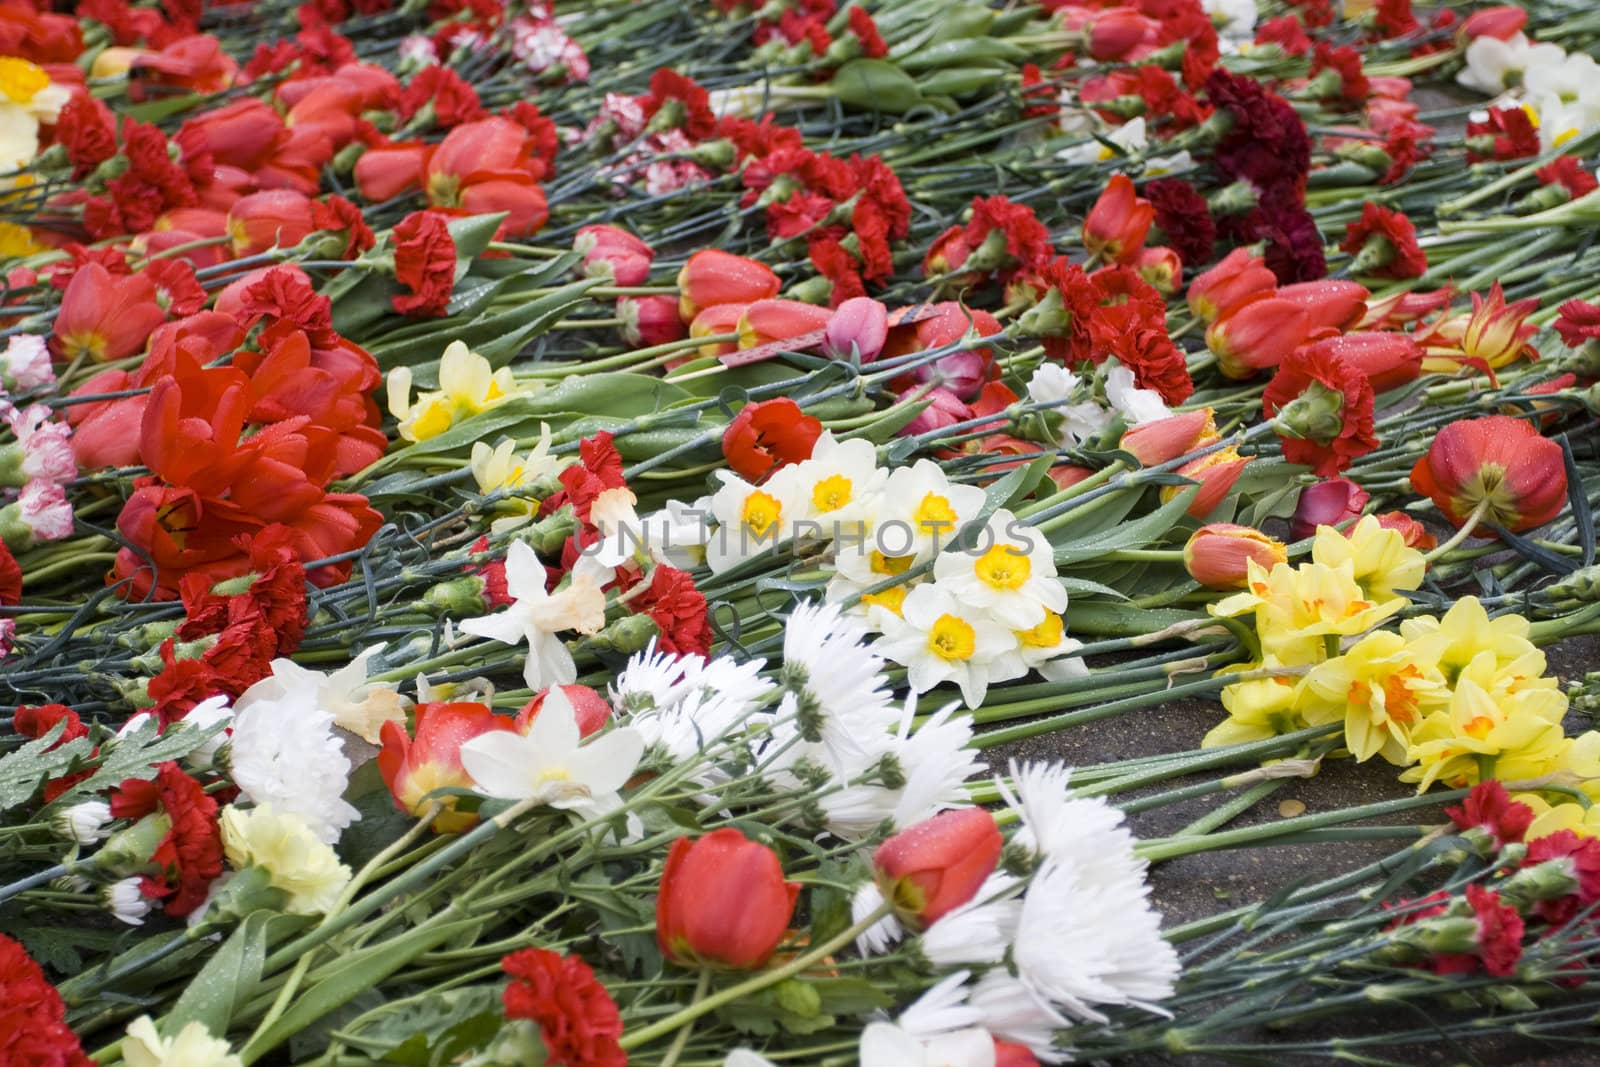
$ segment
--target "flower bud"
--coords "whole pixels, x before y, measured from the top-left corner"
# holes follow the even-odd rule
[[[544,689],[537,694],[520,709],[515,718],[515,729],[526,735],[540,712],[551,689],[558,689],[560,693],[572,706],[581,739],[586,738],[602,729],[610,718],[612,707],[598,691],[588,686],[579,684],[565,684]]]
[[[913,436],[938,430],[974,418],[970,407],[948,388],[937,386],[923,398],[929,402],[927,407],[898,431],[898,436]],[[919,392],[919,387],[909,387],[901,393],[896,402],[903,401]]]
[[[611,623],[598,633],[588,637],[585,643],[596,650],[613,652],[623,655],[629,655],[642,650],[660,635],[660,627],[646,614],[637,614],[623,617]]]
[[[1233,487],[1246,465],[1254,458],[1241,456],[1234,447],[1230,445],[1193,460],[1177,469],[1175,473],[1199,483],[1200,489],[1185,512],[1191,517],[1202,520],[1214,510]],[[1186,488],[1185,486],[1166,486],[1160,493],[1163,503],[1170,501]]]
[[[142,887],[144,879],[140,877],[127,877],[111,883],[105,887],[102,893],[102,902],[116,920],[129,925],[143,925],[144,917],[153,909],[154,901],[143,893]]]
[[[719,304],[704,308],[695,315],[689,326],[689,337],[700,338],[740,333],[739,327],[747,306],[743,304]],[[739,350],[738,341],[724,342],[701,345],[696,351],[703,357],[715,357],[732,353]]]
[[[1376,395],[1414,381],[1421,373],[1423,350],[1407,334],[1376,332],[1356,332],[1325,338],[1310,345],[1316,351],[1337,356],[1358,369],[1368,378]]]
[[[824,352],[832,359],[854,359],[867,364],[876,359],[882,350],[887,336],[887,311],[882,303],[867,297],[854,297],[843,302],[835,309],[825,329]]]
[[[900,920],[912,929],[922,930],[944,915],[971,900],[995,868],[1005,842],[991,813],[979,807],[945,811],[891,836],[879,846],[872,857],[878,885],[886,900],[891,901]]]
[[[1261,296],[1236,306],[1211,325],[1206,332],[1206,345],[1216,357],[1219,369],[1228,379],[1243,380],[1253,377],[1259,371],[1276,367],[1286,355],[1305,341],[1311,332],[1310,320],[1305,309],[1292,301],[1272,296]]]
[[[1132,262],[1142,249],[1155,214],[1152,202],[1137,196],[1133,182],[1126,175],[1118,174],[1112,177],[1086,217],[1082,230],[1082,242],[1091,254],[1118,262]]]
[[[653,347],[683,339],[686,335],[686,328],[678,312],[677,300],[665,294],[646,296],[620,296],[616,303],[617,317],[622,321],[621,332],[626,343],[635,347]]]
[[[1251,254],[1247,248],[1241,247],[1233,250],[1213,267],[1194,278],[1188,287],[1187,304],[1194,315],[1208,323],[1213,322],[1233,307],[1254,296],[1274,291],[1277,283],[1275,275],[1266,267],[1262,258]]]
[[[1181,258],[1175,250],[1164,246],[1143,248],[1133,263],[1142,278],[1164,296],[1172,296],[1181,286],[1183,266]]]
[[[643,285],[648,279],[654,255],[653,249],[644,241],[620,227],[604,224],[580,227],[574,240],[574,250],[583,256],[580,273],[585,278],[601,277],[610,279],[612,285],[623,287]]]
[[[421,604],[425,610],[444,618],[465,618],[485,614],[487,610],[484,594],[487,585],[481,576],[475,574],[449,581],[438,583],[428,589],[421,598]]]
[[[478,823],[477,814],[457,811],[457,797],[452,795],[429,797],[432,791],[448,787],[468,789],[474,782],[461,763],[460,748],[466,741],[486,733],[513,730],[513,723],[484,705],[472,702],[434,703],[416,705],[414,737],[408,737],[399,722],[387,721],[380,728],[381,749],[377,756],[378,769],[399,810],[414,816],[422,814],[431,802],[440,806],[432,827],[438,832],[460,832]]]
[[[1366,312],[1366,301],[1371,291],[1355,282],[1331,279],[1322,279],[1278,287],[1275,294],[1278,299],[1285,300],[1305,310],[1310,332],[1325,328],[1342,330],[1350,328],[1360,321]]]
[[[1312,537],[1319,526],[1339,526],[1360,517],[1370,495],[1353,481],[1341,478],[1332,478],[1315,483],[1302,491],[1290,524],[1291,539],[1298,541]]]
[[[110,835],[105,828],[112,820],[109,804],[102,801],[91,800],[81,802],[57,813],[52,825],[54,832],[63,839],[79,845],[94,844]]]
[[[1115,7],[1099,14],[1088,28],[1088,51],[1093,58],[1102,62],[1126,59],[1142,45],[1154,42],[1160,27],[1159,23],[1131,8]]]
[[[1208,588],[1217,590],[1240,589],[1246,587],[1248,563],[1252,560],[1269,572],[1274,565],[1287,562],[1287,550],[1284,544],[1251,527],[1226,523],[1204,525],[1190,537],[1184,549],[1185,568],[1193,579]]]
[[[713,249],[706,249],[691,255],[677,277],[680,315],[685,322],[693,321],[701,309],[724,304],[747,304],[776,296],[781,286],[780,278],[768,267],[754,260]]]
[[[1494,415],[1449,423],[1437,433],[1428,452],[1414,466],[1410,477],[1415,490],[1431,498],[1440,511],[1459,529],[1480,506],[1484,521],[1518,532],[1541,526],[1559,514],[1567,498],[1567,481],[1563,451],[1559,445],[1543,437],[1525,421],[1508,416]]]
[[[1520,7],[1509,5],[1500,5],[1475,11],[1463,21],[1457,32],[1458,40],[1469,41],[1481,37],[1490,37],[1503,41],[1508,40],[1524,29],[1528,19],[1527,11]]]
[[[301,193],[286,189],[274,189],[244,196],[234,203],[227,214],[227,231],[232,240],[235,255],[241,257],[258,254],[274,247],[291,248],[318,229],[313,218],[312,201]]]
[[[1204,447],[1220,439],[1216,429],[1212,409],[1206,408],[1182,413],[1140,424],[1123,433],[1119,447],[1137,458],[1142,466],[1157,466]]]
[[[657,942],[664,956],[682,965],[753,969],[763,966],[775,951],[787,928],[801,886],[784,880],[781,863],[774,850],[748,839],[736,829],[722,828],[696,839],[678,838],[669,852],[661,877],[656,916]]]
[[[825,328],[832,315],[829,309],[789,299],[774,298],[759,300],[747,306],[737,322],[738,346],[740,350],[758,347],[772,342],[790,340]]]

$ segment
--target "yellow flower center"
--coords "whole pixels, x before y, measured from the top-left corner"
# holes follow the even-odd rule
[[[1022,546],[997,544],[984,553],[974,565],[975,572],[980,581],[994,589],[1003,590],[1015,590],[1021,588],[1031,576],[1031,561]]]
[[[1463,726],[1463,732],[1476,739],[1482,740],[1492,731],[1495,725],[1494,720],[1487,716],[1476,716]]]
[[[0,93],[16,104],[26,105],[42,90],[49,85],[49,77],[40,67],[24,59],[9,56],[0,58]]]
[[[883,607],[897,616],[902,615],[902,606],[909,590],[905,583],[888,588],[878,593],[863,595],[862,603]]]
[[[915,509],[913,516],[918,525],[926,534],[935,535],[944,530],[950,530],[956,525],[958,517],[947,497],[929,491]]]
[[[853,485],[849,478],[841,474],[834,474],[820,480],[814,485],[811,498],[814,508],[819,512],[830,512],[848,505],[853,497]]]
[[[915,556],[886,556],[875,549],[870,555],[871,569],[874,574],[886,576],[894,576],[902,574],[908,571]]]
[[[947,613],[936,620],[929,632],[928,647],[934,654],[947,661],[970,659],[975,651],[975,631],[969,623]]]
[[[1044,619],[1036,626],[1028,630],[1014,631],[1019,642],[1027,647],[1052,648],[1060,644],[1064,631],[1063,621],[1060,615],[1054,612],[1047,612]]]
[[[741,516],[743,524],[759,538],[764,537],[776,526],[780,519],[782,511],[782,505],[775,497],[761,490],[754,490],[744,502]]]
[[[0,257],[9,258],[27,256],[46,249],[41,245],[33,241],[29,230],[22,226],[7,222],[0,222]]]

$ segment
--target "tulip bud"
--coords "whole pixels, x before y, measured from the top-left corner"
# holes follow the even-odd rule
[[[599,224],[580,227],[574,241],[574,250],[583,256],[580,274],[587,278],[599,277],[608,278],[614,286],[627,287],[643,285],[648,279],[654,255],[652,248],[640,238],[616,226]]]
[[[706,249],[691,255],[677,276],[680,315],[685,322],[693,321],[702,309],[725,304],[747,304],[776,296],[781,286],[779,277],[767,266],[754,260],[713,249]]]
[[[1206,345],[1216,357],[1219,370],[1228,378],[1244,381],[1262,370],[1276,367],[1286,355],[1305,341],[1312,330],[1306,310],[1292,301],[1270,296],[1260,296],[1237,305],[1209,327],[1206,334]]]
[[[1277,284],[1275,275],[1265,266],[1262,258],[1251,254],[1247,248],[1235,249],[1214,266],[1193,279],[1188,288],[1187,302],[1192,314],[1208,323],[1213,322],[1236,305],[1257,295],[1273,291]]]
[[[740,323],[748,304],[719,304],[704,308],[695,315],[689,326],[689,337],[700,338],[740,333]],[[696,350],[702,357],[714,357],[731,353],[739,350],[738,342],[723,342],[702,345]]]
[[[1277,563],[1287,563],[1287,550],[1284,544],[1252,527],[1219,522],[1201,527],[1188,541],[1184,549],[1185,567],[1191,577],[1202,585],[1215,590],[1241,589],[1246,586],[1248,563],[1252,560],[1268,571]]]
[[[1310,332],[1325,328],[1341,330],[1351,328],[1362,319],[1366,311],[1365,301],[1371,293],[1367,288],[1356,283],[1342,280],[1323,279],[1278,287],[1274,295],[1305,310]]]
[[[965,240],[965,226],[955,224],[935,238],[924,257],[923,266],[924,276],[931,277],[951,274],[962,269],[973,251]]]
[[[1160,27],[1159,23],[1131,8],[1114,7],[1098,15],[1089,28],[1088,51],[1093,58],[1102,62],[1126,59],[1140,46],[1154,41]]]
[[[1495,415],[1474,419],[1461,419],[1446,425],[1436,435],[1429,450],[1414,466],[1410,477],[1415,490],[1430,497],[1442,513],[1459,529],[1480,507],[1483,520],[1516,532],[1539,527],[1557,516],[1568,496],[1564,454],[1558,444],[1539,435],[1526,421],[1508,416]]]
[[[971,408],[949,389],[940,386],[935,388],[923,398],[929,402],[927,407],[898,431],[898,436],[912,436],[936,431],[960,422],[968,421],[974,417]],[[905,400],[919,392],[918,387],[909,387],[898,396],[897,402]]]
[[[661,877],[656,916],[657,942],[663,955],[682,965],[754,969],[764,965],[776,949],[787,928],[801,886],[784,880],[779,858],[770,848],[749,840],[736,829],[723,828],[696,839],[681,837],[671,847]]]
[[[852,359],[862,363],[868,363],[876,359],[882,350],[887,336],[887,311],[882,303],[867,297],[855,297],[842,302],[834,311],[825,329],[824,351],[831,359]]]
[[[1113,176],[1089,212],[1082,229],[1082,241],[1091,254],[1119,262],[1131,262],[1138,256],[1154,220],[1155,210],[1151,202],[1137,196],[1133,182],[1126,175],[1118,174]]]
[[[1133,264],[1142,278],[1164,296],[1172,296],[1181,286],[1183,263],[1177,252],[1170,248],[1162,246],[1143,248]]]
[[[516,730],[526,736],[543,707],[547,696],[553,688],[559,690],[561,695],[571,704],[581,738],[586,738],[602,729],[610,718],[612,707],[598,691],[588,686],[579,684],[566,684],[543,689],[520,709],[514,721]]]
[[[789,340],[825,328],[832,316],[829,309],[793,300],[774,298],[759,300],[747,306],[737,322],[738,348],[742,350],[756,347],[777,341]]]
[[[1519,7],[1508,5],[1500,5],[1475,11],[1463,21],[1457,32],[1458,40],[1470,41],[1480,37],[1490,37],[1503,41],[1508,40],[1524,29],[1528,19],[1527,11]]]
[[[1177,469],[1175,473],[1199,483],[1200,489],[1185,512],[1191,517],[1201,519],[1209,515],[1222,501],[1237,481],[1243,470],[1253,457],[1243,457],[1230,445],[1193,460]],[[1160,493],[1163,503],[1170,501],[1187,487],[1181,486],[1166,486]]]
[[[1123,433],[1119,447],[1137,458],[1142,466],[1157,466],[1204,447],[1220,439],[1216,429],[1212,409],[1204,408],[1142,423]]]
[[[1005,842],[991,813],[979,807],[945,811],[891,836],[880,845],[873,856],[876,879],[884,898],[893,904],[897,917],[911,929],[923,929],[954,909],[970,901],[995,868]]]
[[[622,321],[621,332],[625,341],[633,347],[651,347],[678,341],[686,336],[686,327],[679,316],[676,299],[668,295],[639,296],[622,296],[616,301],[617,316]]]
[[[1336,356],[1360,370],[1370,381],[1375,395],[1414,381],[1420,374],[1424,352],[1408,335],[1399,333],[1357,332],[1327,338],[1313,343],[1312,348],[1318,352]]]
[[[307,236],[317,230],[313,215],[311,199],[302,194],[288,189],[277,189],[247,195],[234,203],[227,216],[227,231],[232,239],[235,256],[243,257],[258,254],[274,247],[289,248],[298,244]]]
[[[1315,483],[1302,491],[1291,521],[1290,532],[1293,540],[1297,541],[1312,537],[1320,526],[1339,526],[1360,517],[1370,495],[1353,481],[1341,478],[1333,478]]]

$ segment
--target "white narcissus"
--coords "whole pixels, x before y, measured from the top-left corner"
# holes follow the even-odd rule
[[[908,684],[920,694],[947,680],[956,684],[969,708],[981,705],[990,683],[1019,677],[1026,672],[1016,651],[1017,641],[1013,633],[990,617],[988,610],[958,597],[944,582],[920,585],[907,594],[900,617],[885,616],[885,634],[873,647],[879,654],[906,667]],[[959,562],[970,569],[972,558],[960,553]]]
[[[580,559],[569,584],[552,595],[547,588],[547,572],[530,546],[518,540],[509,547],[505,568],[507,592],[514,602],[498,613],[464,621],[461,626],[463,632],[513,645],[528,643],[528,654],[524,662],[524,679],[534,692],[552,685],[569,684],[576,680],[576,665],[560,634],[568,629],[594,633],[604,621],[605,598],[585,559]]]
[[[551,689],[526,735],[508,731],[495,731],[475,737],[460,747],[461,762],[481,794],[502,799],[531,800],[591,818],[603,816],[621,805],[619,790],[631,778],[644,752],[643,738],[631,726],[608,730],[583,745],[573,706],[561,690]]]

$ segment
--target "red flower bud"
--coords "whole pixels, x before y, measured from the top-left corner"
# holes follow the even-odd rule
[[[1124,433],[1119,448],[1135,456],[1143,466],[1157,466],[1204,447],[1219,440],[1211,408],[1206,408],[1174,415],[1135,426]]]
[[[1539,435],[1526,421],[1508,416],[1496,415],[1449,423],[1438,432],[1427,454],[1418,460],[1411,473],[1412,487],[1429,497],[1453,524],[1460,528],[1481,505],[1484,521],[1518,532],[1541,526],[1560,513],[1567,496],[1567,479],[1561,446]]]
[[[1161,27],[1159,23],[1131,8],[1115,7],[1097,15],[1089,29],[1089,52],[1093,58],[1103,62],[1128,58],[1139,46],[1154,41]]]
[[[1005,842],[991,813],[980,807],[945,811],[889,837],[874,851],[873,862],[880,891],[894,906],[900,921],[919,930],[972,899],[995,868]]]
[[[702,309],[725,304],[747,304],[776,296],[781,286],[781,281],[771,269],[760,262],[714,249],[706,249],[691,255],[677,276],[680,316],[687,322],[694,320]]]
[[[677,301],[672,297],[664,294],[639,297],[619,297],[616,305],[618,318],[622,320],[621,334],[629,344],[636,347],[651,347],[679,340],[686,336],[686,328],[678,314]]]
[[[378,768],[399,809],[415,816],[423,810],[428,793],[443,788],[471,788],[473,781],[460,762],[460,747],[467,741],[488,732],[513,730],[512,721],[479,703],[464,702],[458,703],[424,703],[416,706],[414,737],[409,737],[398,722],[385,722],[380,729],[382,748],[377,757]],[[442,806],[433,826],[440,832],[459,832],[477,823],[477,814],[456,812],[456,796],[434,797]]]
[[[825,328],[833,313],[827,308],[788,299],[773,298],[755,301],[746,307],[737,324],[738,348],[742,350],[756,347],[776,341],[788,340]]]
[[[1215,590],[1240,589],[1245,587],[1250,559],[1269,571],[1275,564],[1287,562],[1287,550],[1284,544],[1252,527],[1225,523],[1202,526],[1186,543],[1183,554],[1185,567],[1191,577],[1202,585]]]
[[[239,199],[227,214],[227,230],[232,238],[235,255],[242,257],[256,254],[275,247],[292,248],[316,229],[312,201],[305,195],[291,190],[279,189],[252,194]]]
[[[515,728],[519,733],[527,734],[542,708],[551,688],[557,688],[571,705],[574,711],[580,738],[586,738],[603,728],[611,715],[611,706],[598,691],[588,686],[579,684],[565,684],[543,689],[521,708],[515,717]]]
[[[1085,246],[1093,255],[1124,263],[1132,262],[1139,255],[1155,215],[1155,209],[1151,202],[1137,196],[1133,183],[1126,175],[1118,174],[1112,177],[1086,217],[1082,231],[1082,239]]]
[[[1172,296],[1181,286],[1183,266],[1181,258],[1174,249],[1162,246],[1144,248],[1133,262],[1141,277],[1164,296]]]
[[[1277,289],[1274,295],[1279,299],[1287,300],[1304,309],[1312,332],[1327,328],[1342,330],[1354,327],[1366,313],[1366,301],[1370,293],[1367,288],[1354,282],[1328,279],[1286,285]]]
[[[1374,394],[1380,394],[1413,381],[1420,375],[1423,351],[1408,335],[1399,333],[1357,332],[1327,338],[1313,343],[1310,350],[1338,356],[1361,371],[1370,380]]]
[[[723,436],[722,447],[729,465],[739,476],[752,483],[760,482],[778,468],[808,459],[822,431],[821,423],[813,417],[805,415],[796,402],[787,396],[745,405],[730,423]]]
[[[723,828],[693,840],[684,836],[673,843],[662,874],[657,905],[656,929],[658,945],[664,956],[682,965],[753,969],[763,966],[777,948],[788,926],[800,886],[784,880],[779,857],[770,848],[749,840],[736,829]]]
[[[1512,5],[1501,5],[1476,11],[1465,19],[1458,30],[1458,37],[1464,41],[1486,36],[1505,41],[1522,31],[1529,19],[1526,10]]]
[[[1283,358],[1307,340],[1311,332],[1309,317],[1305,309],[1294,301],[1271,296],[1261,296],[1236,306],[1209,327],[1206,334],[1206,345],[1216,357],[1219,369],[1227,377],[1238,380],[1248,379],[1260,371],[1278,366]]]
[[[1302,491],[1290,524],[1291,538],[1296,541],[1314,536],[1318,527],[1325,525],[1337,527],[1360,517],[1370,495],[1354,482],[1343,478],[1331,478],[1311,485]]]
[[[574,250],[583,255],[581,274],[585,277],[602,277],[610,279],[614,286],[629,287],[643,285],[648,279],[654,255],[652,248],[645,242],[627,231],[615,226],[602,224],[586,226],[579,229],[574,241]]]
[[[695,338],[709,337],[739,333],[739,325],[748,304],[712,304],[694,315],[689,327],[689,336]],[[696,350],[702,356],[713,357],[738,351],[737,341],[702,345]],[[680,300],[679,311],[681,315],[682,305]]]
[[[417,144],[379,147],[366,150],[356,161],[353,174],[357,189],[363,199],[371,203],[382,202],[407,193],[420,190],[424,182],[426,166],[432,150],[431,146]]]
[[[1175,473],[1199,483],[1200,490],[1185,511],[1191,518],[1203,519],[1219,506],[1253,457],[1242,457],[1232,445],[1207,454],[1179,467]],[[1163,504],[1173,499],[1187,486],[1169,486],[1162,489],[1160,496]]]
[[[1241,247],[1233,250],[1214,266],[1193,279],[1188,288],[1187,303],[1192,313],[1207,322],[1212,322],[1236,305],[1259,294],[1273,291],[1276,286],[1276,276],[1266,267],[1262,258],[1251,254],[1247,248]]]

